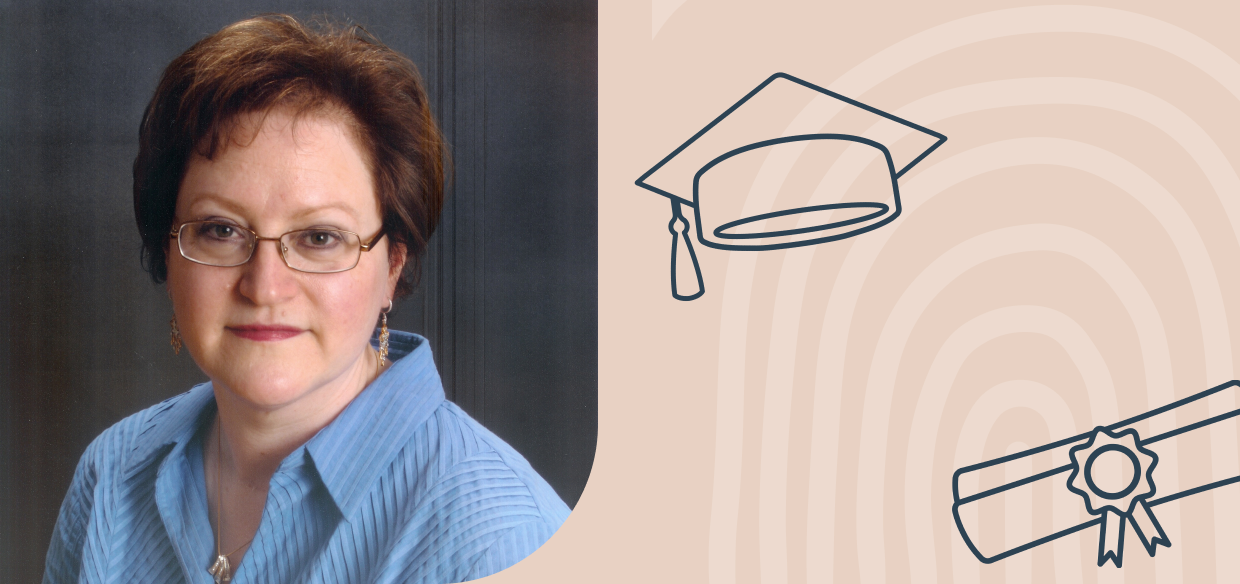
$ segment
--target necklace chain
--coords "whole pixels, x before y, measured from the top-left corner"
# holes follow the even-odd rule
[[[216,584],[223,584],[231,581],[231,569],[229,557],[239,551],[253,541],[252,537],[228,554],[222,553],[222,510],[223,498],[221,478],[223,468],[222,461],[222,424],[218,410],[217,412],[217,458],[215,483],[217,494],[217,503],[216,544],[217,558],[208,571],[214,578]]]
[[[222,553],[222,517],[223,495],[221,481],[223,467],[222,460],[222,424],[218,410],[217,413],[217,458],[215,482],[217,497],[216,548],[217,558],[208,571],[214,578],[216,584],[223,584],[231,581],[231,569],[229,557],[239,551],[253,541],[252,537],[228,554]],[[384,361],[384,353],[371,349],[377,357],[376,368],[376,376],[381,372]],[[386,313],[383,318],[386,322]]]

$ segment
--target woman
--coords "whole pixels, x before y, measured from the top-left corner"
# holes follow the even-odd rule
[[[568,508],[520,455],[445,399],[426,339],[385,327],[394,297],[412,291],[411,275],[442,208],[442,144],[413,64],[358,30],[311,30],[288,16],[267,16],[234,24],[196,44],[169,65],[144,116],[134,174],[134,202],[148,269],[172,298],[171,343],[178,352],[183,345],[211,381],[121,421],[95,439],[83,455],[59,517],[47,559],[44,582],[456,582],[484,576],[513,565],[544,543],[567,517]]]

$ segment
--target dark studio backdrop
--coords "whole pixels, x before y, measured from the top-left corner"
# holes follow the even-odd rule
[[[0,575],[5,582],[38,582],[54,521],[78,459],[90,440],[117,420],[206,380],[185,352],[175,357],[168,343],[169,298],[139,267],[140,242],[132,212],[131,171],[141,114],[166,63],[199,39],[234,21],[263,12],[286,12],[302,18],[322,13],[362,25],[418,65],[452,152],[455,170],[442,221],[431,242],[418,292],[397,305],[389,325],[428,336],[449,397],[522,453],[571,506],[584,488],[593,461],[597,427],[597,28],[594,2],[526,1],[236,2],[214,5],[190,2],[0,2],[0,332],[5,338],[0,354]]]

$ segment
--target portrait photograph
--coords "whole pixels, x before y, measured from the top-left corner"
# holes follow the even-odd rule
[[[7,582],[458,582],[495,574],[521,561],[553,537],[581,498],[594,462],[598,424],[597,159],[597,6],[584,2],[162,2],[84,3],[38,0],[0,3],[0,227],[4,230],[0,299],[0,580]]]

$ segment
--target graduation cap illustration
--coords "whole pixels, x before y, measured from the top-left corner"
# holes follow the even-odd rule
[[[636,180],[636,185],[671,199],[671,274],[673,298],[695,300],[705,292],[702,274],[689,234],[691,226],[685,212],[691,212],[698,241],[708,247],[729,250],[776,250],[835,241],[862,234],[892,222],[901,212],[898,179],[944,142],[946,136],[784,73],[775,73]]]

